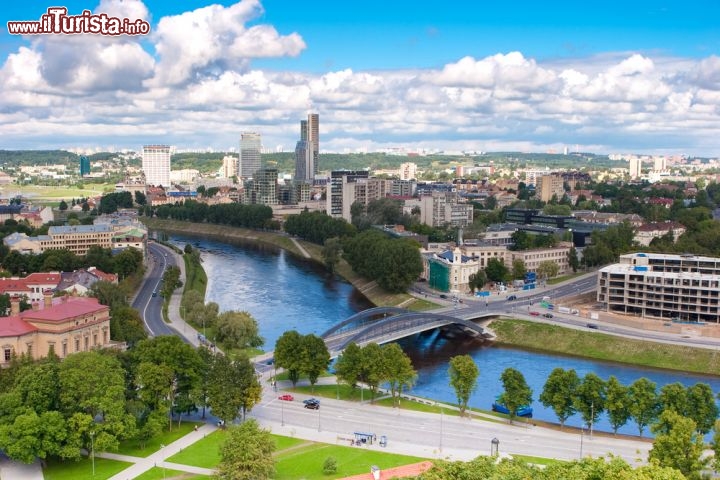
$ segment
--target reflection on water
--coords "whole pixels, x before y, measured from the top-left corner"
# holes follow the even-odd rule
[[[208,278],[207,301],[217,302],[222,310],[244,310],[250,312],[257,321],[267,349],[272,349],[277,338],[286,330],[295,329],[303,334],[311,333],[320,334],[331,326],[370,306],[358,291],[347,283],[327,273],[321,266],[298,259],[279,249],[246,242],[225,243],[200,237],[172,235],[171,241],[182,248],[187,242],[200,249]],[[456,355],[469,354],[480,368],[478,387],[470,400],[470,406],[487,409],[501,392],[500,375],[509,366],[522,372],[533,391],[535,418],[556,422],[554,414],[537,401],[547,377],[554,368],[574,368],[580,377],[591,371],[605,379],[614,374],[626,386],[642,377],[647,377],[661,386],[678,381],[686,385],[702,382],[708,383],[716,393],[720,390],[720,378],[641,368],[577,358],[487,345],[461,335],[450,337],[435,331],[403,339],[399,343],[411,358],[418,373],[418,381],[411,393],[451,403],[457,402],[447,374],[449,358]],[[620,433],[637,434],[637,427],[632,423],[620,429]],[[604,415],[597,427],[602,430],[611,430]],[[568,425],[580,426],[580,417],[576,416],[568,420]]]

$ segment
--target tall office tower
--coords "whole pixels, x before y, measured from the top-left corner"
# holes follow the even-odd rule
[[[300,121],[300,140],[296,143],[295,156],[296,165],[295,172],[295,181],[303,181],[312,182],[318,170],[319,148],[319,114],[309,114],[307,120]]]
[[[147,185],[170,187],[170,169],[171,147],[167,145],[147,145],[143,147],[142,166],[145,176]]]
[[[79,157],[80,165],[80,176],[83,177],[90,174],[91,170],[90,163],[88,157],[83,155]]]
[[[244,178],[253,177],[255,173],[261,168],[261,134],[253,132],[244,132],[241,134],[239,163],[237,171],[238,175]]]
[[[312,164],[311,173],[313,178],[317,174],[318,170],[319,152],[319,114],[311,114],[308,115],[307,126],[307,138]]]
[[[640,177],[641,173],[642,165],[642,159],[638,157],[634,157],[629,159],[629,174],[631,179],[636,179]]]

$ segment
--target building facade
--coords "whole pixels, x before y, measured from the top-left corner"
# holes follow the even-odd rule
[[[110,340],[110,322],[109,307],[99,303],[97,299],[89,297],[62,297],[53,299],[52,292],[48,290],[44,294],[43,302],[34,302],[32,310],[20,312],[20,300],[16,296],[11,301],[11,316],[0,319],[0,366],[7,366],[15,355],[25,354],[36,360],[47,356],[52,352],[62,359],[73,353],[117,345]]]
[[[256,171],[255,175],[251,183],[251,187],[248,191],[248,198],[252,204],[275,205],[279,204],[278,197],[278,169],[267,168]]]
[[[235,156],[229,155],[223,156],[223,164],[221,168],[221,176],[225,178],[229,178],[233,177],[237,175],[237,170],[238,160]]]
[[[457,247],[452,250],[448,250],[438,254],[433,254],[428,260],[428,267],[429,274],[428,279],[428,283],[431,288],[442,291],[449,292],[460,293],[469,291],[468,283],[470,276],[478,271],[478,262],[477,260],[462,254],[461,250]]]
[[[598,287],[597,300],[605,305],[607,310],[637,316],[693,322],[709,322],[720,323],[720,258],[699,256],[688,254],[633,253],[620,256],[619,263],[604,267],[598,271]]]
[[[420,221],[433,227],[441,227],[447,225],[455,227],[465,227],[473,223],[473,208],[472,204],[459,202],[459,197],[456,192],[449,192],[433,191],[432,194],[420,196]]]
[[[330,182],[327,189],[326,198],[326,210],[327,214],[335,218],[345,218],[349,220],[351,203],[346,205],[347,201],[351,200],[349,190],[343,186],[350,183],[355,183],[360,180],[366,180],[369,176],[369,172],[365,170],[352,171],[350,170],[337,170],[331,172]]]
[[[237,169],[237,174],[244,178],[250,178],[254,176],[257,171],[261,168],[261,155],[262,145],[261,134],[254,132],[241,132],[239,163]]]
[[[167,145],[147,145],[143,147],[142,166],[147,185],[170,187],[170,176],[172,148]]]
[[[545,202],[549,202],[554,197],[558,200],[562,199],[565,192],[563,187],[564,183],[563,175],[553,173],[537,177],[536,192],[536,197]]]

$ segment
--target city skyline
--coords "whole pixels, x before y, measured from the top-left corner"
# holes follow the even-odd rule
[[[720,6],[699,2],[606,2],[600,5],[518,3],[511,8],[471,1],[454,8],[440,8],[428,2],[365,2],[361,4],[295,4],[277,0],[210,3],[202,0],[179,2],[102,0],[99,5],[72,0],[63,4],[73,16],[87,9],[121,18],[149,20],[152,32],[144,37],[84,35],[22,37],[7,34],[6,21],[38,20],[51,4],[15,5],[4,9],[0,43],[0,149],[21,149],[113,146],[119,149],[159,142],[191,148],[230,149],[242,131],[260,132],[267,147],[281,145],[290,152],[297,141],[297,121],[312,111],[322,116],[323,151],[375,151],[394,147],[472,151],[562,152],[566,147],[599,153],[641,152],[651,154],[682,154],[710,157],[720,156],[717,126],[720,114],[720,32],[714,24]]]

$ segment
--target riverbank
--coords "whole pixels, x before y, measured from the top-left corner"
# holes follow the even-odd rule
[[[524,349],[569,355],[577,357],[669,370],[698,373],[717,376],[720,371],[720,351],[617,337],[600,333],[582,331],[563,327],[520,320],[495,320],[490,323],[496,336],[495,343]]]
[[[298,239],[293,239],[282,233],[266,231],[260,231],[220,225],[187,222],[144,217],[138,217],[149,229],[157,229],[169,232],[175,233],[207,236],[219,240],[238,240],[255,242],[273,246],[283,249],[296,256],[324,265],[321,252],[322,246]],[[405,293],[397,294],[387,292],[378,286],[375,281],[370,281],[356,274],[345,260],[340,260],[334,272],[350,283],[375,306],[398,306],[412,310],[422,310],[434,305]]]

